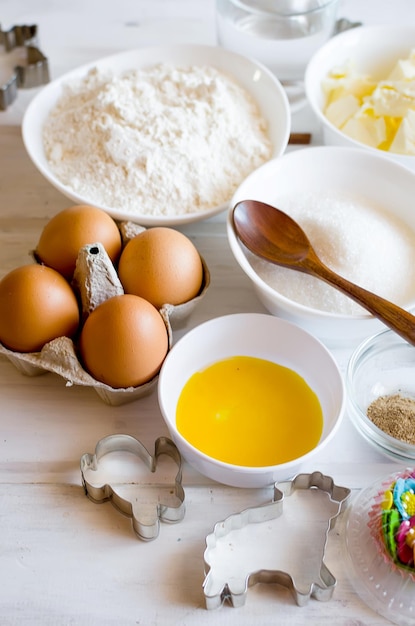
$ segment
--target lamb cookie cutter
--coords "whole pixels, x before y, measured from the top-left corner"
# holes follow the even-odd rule
[[[146,542],[156,539],[159,534],[160,522],[176,523],[184,519],[185,509],[185,494],[182,484],[182,461],[181,456],[175,444],[168,437],[159,437],[155,443],[155,452],[152,456],[141,442],[129,435],[117,434],[105,437],[97,443],[94,454],[85,453],[81,458],[80,464],[83,487],[88,498],[95,503],[110,501],[117,510],[132,519],[133,529],[138,537]],[[138,483],[130,472],[128,479],[128,487],[132,489],[132,497],[127,497],[120,495],[123,479],[117,478],[117,471],[122,465],[131,467],[131,458],[136,463],[142,464],[153,474],[156,470],[160,455],[168,455],[174,461],[178,468],[174,481],[174,486],[169,487],[169,503],[161,501],[158,493],[150,502],[150,513],[145,520],[144,509],[144,501],[140,499],[140,491],[144,491],[144,486]],[[107,482],[105,472],[103,482],[99,474],[101,467],[110,456],[115,456],[110,474],[114,481]]]
[[[18,63],[11,74],[10,78],[0,85],[0,110],[5,110],[16,100],[18,88],[27,88],[38,87],[49,82],[49,71],[48,60],[39,49],[37,45],[37,25],[16,25],[6,32],[0,28],[0,48],[3,47],[6,53],[8,53],[19,47],[24,47],[26,54],[26,60],[24,64]]]
[[[204,555],[205,575],[203,587],[207,609],[219,608],[226,600],[234,607],[245,605],[247,589],[259,582],[280,584],[291,590],[298,605],[303,607],[312,596],[321,602],[331,599],[337,581],[324,563],[325,551],[328,535],[351,493],[350,489],[335,485],[332,478],[319,472],[308,474],[299,474],[293,480],[274,484],[274,499],[269,503],[239,512],[216,524],[212,533],[207,536]]]

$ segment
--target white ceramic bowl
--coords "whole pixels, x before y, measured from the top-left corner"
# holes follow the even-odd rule
[[[288,143],[290,131],[290,113],[288,99],[278,79],[267,69],[255,61],[218,47],[199,45],[169,45],[171,46],[144,48],[120,53],[83,66],[68,73],[45,86],[33,100],[26,111],[22,125],[23,140],[28,154],[39,171],[54,187],[75,203],[82,204],[93,204],[100,207],[116,219],[125,220],[132,220],[146,226],[163,225],[178,225],[208,218],[226,209],[228,204],[213,206],[205,211],[169,216],[156,216],[127,212],[121,207],[106,206],[90,197],[81,196],[60,181],[51,170],[44,152],[42,136],[42,128],[49,113],[62,93],[63,86],[69,82],[84,77],[89,70],[94,67],[120,74],[132,69],[148,67],[160,63],[176,65],[210,65],[228,75],[252,95],[268,125],[268,134],[272,144],[274,158],[283,153]]]
[[[380,153],[410,168],[415,170],[415,156],[396,154],[373,148],[355,140],[344,134],[327,119],[323,112],[326,98],[322,88],[323,81],[332,69],[344,65],[350,60],[357,72],[371,75],[376,81],[386,77],[393,68],[397,60],[401,58],[407,58],[410,52],[415,46],[415,25],[399,26],[378,25],[376,26],[363,26],[352,29],[335,36],[323,45],[312,57],[307,67],[305,75],[305,89],[308,102],[321,125],[324,144],[364,148],[373,153]]]
[[[266,314],[233,314],[213,319],[198,326],[187,333],[174,345],[165,360],[159,376],[158,395],[160,408],[172,438],[183,456],[196,470],[212,479],[225,484],[241,487],[259,487],[268,485],[278,480],[285,480],[296,474],[303,463],[317,457],[319,452],[333,437],[343,417],[345,400],[343,380],[335,361],[323,344],[302,329],[288,322]],[[189,443],[178,431],[176,425],[176,408],[178,399],[185,384],[194,373],[219,360],[238,355],[259,357],[289,367],[301,375],[316,394],[322,407],[324,423],[321,439],[315,448],[300,458],[280,465],[263,467],[248,467],[233,465],[219,461],[201,452]]]
[[[346,194],[358,199],[363,198],[373,206],[379,205],[388,214],[397,216],[407,225],[409,230],[415,233],[415,216],[413,200],[415,196],[415,175],[406,168],[377,154],[357,149],[322,146],[294,151],[261,166],[242,183],[233,197],[228,217],[227,229],[230,246],[236,260],[250,280],[259,299],[270,312],[299,324],[331,346],[353,345],[384,328],[382,323],[366,312],[346,315],[322,310],[301,304],[282,295],[261,278],[249,262],[244,248],[236,237],[231,220],[231,212],[234,205],[244,199],[259,200],[285,210],[277,198],[286,195],[293,196],[305,193],[320,194]],[[415,295],[406,302],[395,303],[409,310],[415,307]],[[378,249],[379,256],[385,251]]]

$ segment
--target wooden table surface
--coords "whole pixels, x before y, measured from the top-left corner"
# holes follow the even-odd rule
[[[345,516],[341,517],[329,538],[325,561],[339,583],[329,603],[311,599],[305,607],[298,607],[288,589],[271,585],[258,585],[249,589],[245,606],[237,609],[226,605],[216,611],[206,611],[203,591],[205,538],[216,522],[244,508],[269,501],[272,497],[272,486],[262,489],[237,489],[214,483],[184,464],[183,483],[186,494],[186,516],[180,524],[162,524],[159,537],[151,543],[138,540],[132,531],[131,522],[108,503],[96,505],[86,498],[81,482],[80,459],[84,452],[93,453],[97,442],[106,435],[120,432],[135,436],[152,452],[156,438],[168,433],[158,408],[156,392],[138,401],[118,407],[106,406],[92,389],[65,385],[65,381],[52,373],[33,378],[21,375],[5,357],[0,357],[0,626],[29,625],[176,625],[184,626],[212,624],[216,626],[282,624],[287,625],[374,626],[389,623],[366,606],[354,591],[345,564],[344,540]],[[9,111],[0,114],[0,278],[13,268],[29,261],[41,230],[48,218],[71,203],[38,174],[25,152],[20,133],[20,123],[27,93]],[[206,296],[182,330],[175,332],[175,340],[190,328],[212,317],[235,312],[266,312],[233,258],[226,239],[224,215],[182,229],[194,242],[210,267],[212,283]],[[62,71],[79,64],[82,51],[87,61],[93,45],[88,39],[88,50],[82,48],[87,14],[78,0],[68,6],[59,0],[38,2],[36,12],[29,0],[5,3],[5,17],[12,23],[39,22],[45,49],[53,50],[55,67]],[[304,467],[304,471],[318,470],[333,477],[336,483],[351,488],[354,496],[364,487],[401,467],[378,453],[357,434],[347,415],[337,435],[312,464]],[[197,36],[209,44],[212,34],[213,4],[205,0],[150,2],[136,2],[136,20],[140,10],[147,29],[139,45],[157,42],[167,31],[165,21],[155,24],[153,12],[160,16],[175,3],[183,40]],[[114,8],[102,3],[91,2],[97,13],[96,57],[113,51],[115,38],[108,34],[108,24],[131,18],[131,5],[123,1]],[[343,372],[353,346],[333,352]],[[316,131],[305,114],[294,123],[295,130]],[[351,18],[355,18],[362,4],[345,0]],[[73,31],[77,9],[81,13],[79,44]],[[66,14],[72,30],[64,29]],[[90,17],[90,37],[94,22]],[[178,39],[177,28],[171,38]],[[398,2],[401,8],[411,3]]]

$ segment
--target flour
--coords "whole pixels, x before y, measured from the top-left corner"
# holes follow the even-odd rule
[[[43,133],[44,148],[49,165],[59,180],[90,202],[128,212],[149,215],[177,215],[203,211],[229,201],[235,189],[250,172],[271,157],[272,149],[267,133],[266,124],[251,96],[231,79],[210,66],[179,67],[160,64],[146,69],[131,70],[120,76],[93,69],[80,80],[64,85],[62,96],[46,121]]]

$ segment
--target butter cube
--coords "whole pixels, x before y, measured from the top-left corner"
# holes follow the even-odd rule
[[[384,119],[366,115],[360,115],[349,119],[342,128],[342,131],[354,140],[361,142],[374,148],[376,148],[381,144],[386,141],[387,134],[386,131],[386,124]]]
[[[394,85],[389,82],[381,82],[375,90],[369,100],[373,107],[375,115],[379,116],[383,115],[400,118],[405,116],[409,108],[415,106],[415,99],[398,90],[395,85]]]
[[[349,69],[346,69],[341,72],[339,70],[338,73],[332,72],[329,75],[323,82],[323,91],[327,94],[329,94],[329,100],[337,99],[332,96],[336,93],[342,95],[351,94],[358,98],[362,98],[372,93],[376,86],[376,83],[368,76],[359,74]]]
[[[406,116],[403,118],[390,147],[390,151],[398,154],[415,155],[415,110],[408,109]]]
[[[359,110],[360,106],[359,100],[353,94],[349,94],[330,103],[326,109],[325,114],[329,121],[334,124],[337,128],[341,128],[350,117],[351,117]]]
[[[401,81],[397,81],[393,83],[396,90],[400,93],[410,98],[415,102],[415,79],[413,80]]]

